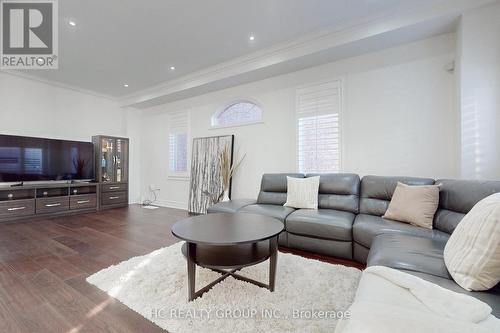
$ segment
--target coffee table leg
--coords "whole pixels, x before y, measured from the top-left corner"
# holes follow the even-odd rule
[[[277,250],[278,246],[277,245],[278,237],[274,237],[269,240],[270,252],[270,260],[269,281],[269,289],[272,293],[274,291],[275,285],[276,268],[277,264]]]
[[[188,301],[190,301],[194,300],[195,296],[195,284],[196,266],[195,262],[196,252],[196,243],[189,243],[188,241],[187,246],[187,259],[188,281]]]

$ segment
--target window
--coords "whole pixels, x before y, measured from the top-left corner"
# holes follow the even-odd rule
[[[318,84],[297,90],[297,144],[298,168],[299,172],[308,173],[316,173],[339,172],[341,169],[341,135],[340,131],[341,113],[341,80],[331,82]]]
[[[186,110],[182,112],[175,112],[170,114],[169,121],[169,177],[180,178],[188,178],[188,149],[189,133],[188,129],[189,123],[189,114]]]
[[[221,111],[216,113],[212,118],[212,127],[223,127],[235,125],[249,124],[256,123],[262,121],[262,110],[259,106],[254,103],[247,101],[239,101],[229,105]]]

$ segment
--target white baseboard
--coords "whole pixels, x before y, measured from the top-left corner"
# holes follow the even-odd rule
[[[168,200],[158,200],[153,203],[153,204],[158,206],[172,208],[186,210],[188,209],[188,205],[187,202],[183,202]]]
[[[141,204],[141,201],[137,200],[129,200],[129,204]]]

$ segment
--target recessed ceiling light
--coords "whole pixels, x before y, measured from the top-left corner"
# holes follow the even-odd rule
[[[249,38],[250,41],[254,41],[255,40],[255,36],[254,35],[250,35]]]
[[[75,27],[76,26],[76,22],[72,20],[69,20],[68,23],[70,26]]]
[[[175,66],[170,66],[170,70],[173,71],[175,70]]]
[[[127,84],[122,85],[127,88],[128,87],[130,86]]]

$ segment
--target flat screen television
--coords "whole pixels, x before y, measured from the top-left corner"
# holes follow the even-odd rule
[[[94,180],[94,150],[92,142],[84,142],[6,135],[0,135],[0,182],[5,183],[28,182],[78,180]]]

